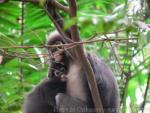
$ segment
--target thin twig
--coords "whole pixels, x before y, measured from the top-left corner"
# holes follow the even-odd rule
[[[115,57],[118,63],[120,70],[123,71],[123,68],[121,64],[117,55],[111,42],[109,40],[109,43],[112,49],[112,53],[114,53],[114,57]],[[103,35],[108,39],[109,39],[107,35]]]
[[[48,57],[48,54],[41,54],[27,53],[23,53],[11,51],[0,50],[0,54],[6,57],[11,57],[24,58],[32,58],[30,59],[37,58],[42,58],[40,57],[44,58],[42,57]]]
[[[119,38],[121,39],[117,38],[119,39],[111,38],[112,39],[103,38],[97,38],[99,39],[88,40],[76,42],[69,43],[67,44],[53,45],[49,45],[35,46],[14,46],[0,47],[0,49],[4,49],[17,48],[25,48],[23,49],[32,48],[51,48],[60,47],[64,47],[76,45],[80,45],[85,44],[97,42],[99,41],[100,42],[104,42],[109,41],[107,42],[111,41],[122,42],[120,41],[133,40],[137,38],[123,39]]]
[[[107,34],[114,34],[125,31],[125,29],[120,29],[122,30],[118,30],[110,32],[103,32],[102,33],[100,32],[96,34],[104,34],[102,35]]]
[[[144,113],[144,109],[146,101],[146,98],[147,96],[150,83],[150,68],[149,66],[149,71],[147,80],[147,84],[146,89],[144,95],[144,99],[141,109],[142,107],[142,113]]]
[[[62,4],[55,0],[52,0],[53,4],[58,8],[67,13],[69,13],[69,8],[65,6],[62,5]]]

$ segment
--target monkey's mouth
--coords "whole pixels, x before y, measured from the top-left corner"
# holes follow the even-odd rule
[[[55,58],[56,58],[60,56],[62,55],[60,53],[56,53],[52,56]]]
[[[55,51],[53,54],[54,57],[60,55],[62,55],[63,51]]]
[[[62,60],[62,51],[57,51],[53,53],[53,58],[56,59],[54,60],[58,62]]]

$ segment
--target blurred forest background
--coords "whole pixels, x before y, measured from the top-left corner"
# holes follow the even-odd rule
[[[113,41],[106,40],[104,41],[99,41],[92,43],[83,45],[87,51],[95,54],[100,57],[110,66],[114,73],[117,79],[119,85],[119,89],[121,98],[121,108],[123,113],[150,113],[150,83],[149,85],[150,77],[150,4],[149,0],[77,0],[78,10],[78,16],[77,20],[80,31],[80,36],[82,40],[95,39],[113,39]],[[46,38],[50,32],[54,31],[55,27],[47,15],[41,4],[34,4],[27,2],[22,2],[19,0],[0,0],[0,113],[21,113],[21,107],[25,94],[31,90],[41,79],[47,76],[48,60],[47,53],[46,49],[37,47],[45,44]],[[65,17],[66,27],[71,25],[72,21],[68,18],[66,14],[62,12],[60,12],[63,17]],[[67,2],[64,0],[57,0],[66,6]],[[44,0],[40,0],[42,4],[43,1]],[[23,46],[24,48],[20,47]]]

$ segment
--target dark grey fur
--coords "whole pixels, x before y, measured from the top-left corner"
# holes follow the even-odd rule
[[[23,113],[58,113],[56,107],[56,103],[55,98],[56,94],[61,92],[64,93],[65,93],[66,82],[62,82],[58,79],[60,78],[55,78],[51,79],[47,78],[45,79],[39,84],[26,96],[23,107]]]
[[[71,72],[66,75],[70,77],[68,77],[66,93],[62,94],[63,93],[57,94],[56,98],[56,102],[59,109],[60,113],[95,113],[95,111],[90,91],[88,85],[86,77],[85,79],[85,75],[83,72],[83,68],[82,70],[81,64],[76,64],[76,68],[72,68],[68,70]],[[105,63],[95,56],[90,54],[87,54],[87,57],[93,69],[98,87],[99,91],[100,91],[103,107],[105,113],[119,113],[120,111],[120,100],[118,92],[118,86],[114,76],[112,72]],[[100,108],[97,109],[101,110]],[[72,73],[73,71],[73,74],[70,73]]]

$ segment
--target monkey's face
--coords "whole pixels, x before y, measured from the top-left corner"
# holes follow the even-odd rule
[[[62,47],[57,47],[55,48],[51,48],[49,54],[50,52],[52,59],[53,57],[53,60],[57,62],[61,62],[63,60],[64,54],[64,48]],[[64,44],[61,42],[61,41],[56,41],[54,45]]]

